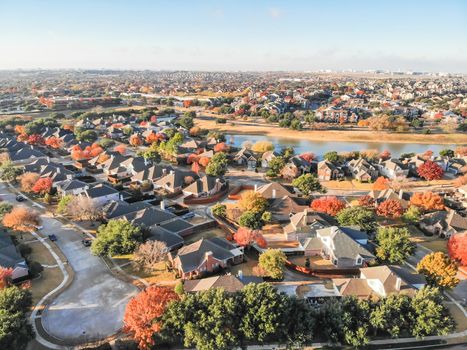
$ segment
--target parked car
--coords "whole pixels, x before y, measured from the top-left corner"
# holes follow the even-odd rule
[[[25,199],[25,197],[21,195],[17,195],[19,196],[16,196],[16,201],[21,202],[23,202]]]
[[[49,240],[53,242],[56,241],[57,241],[58,238],[57,237],[55,234],[51,234],[49,235],[48,236]]]
[[[81,241],[84,247],[88,247],[91,246],[92,242],[93,241],[89,238],[86,238]]]
[[[187,219],[192,218],[196,215],[195,214],[194,212],[190,212],[185,214],[182,216],[183,219]]]

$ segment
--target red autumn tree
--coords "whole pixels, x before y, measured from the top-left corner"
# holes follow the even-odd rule
[[[404,212],[404,210],[401,204],[401,202],[395,199],[391,199],[384,201],[378,205],[377,210],[377,215],[382,216],[390,218],[397,218],[401,216]]]
[[[417,168],[417,172],[419,176],[429,181],[441,179],[444,173],[444,172],[441,166],[432,161],[428,160]]]
[[[118,145],[114,148],[114,152],[115,151],[121,154],[121,155],[125,155],[126,151],[126,146],[124,144],[120,144]]]
[[[431,192],[418,192],[414,193],[410,199],[410,203],[423,209],[427,211],[438,210],[444,210],[444,201],[442,197],[438,194]]]
[[[379,157],[383,160],[387,160],[391,158],[391,154],[389,150],[384,150],[384,151],[380,153]]]
[[[86,158],[84,152],[80,149],[73,149],[71,153],[71,158],[74,160],[81,160]]]
[[[44,140],[42,136],[38,134],[33,134],[29,136],[27,140],[27,143],[33,145],[42,145],[44,144]]]
[[[375,200],[370,196],[369,195],[365,195],[358,198],[358,205],[369,208],[373,208],[375,204]]]
[[[236,243],[244,247],[246,246],[250,246],[251,244],[256,243],[259,247],[263,249],[267,247],[267,243],[263,236],[260,232],[259,230],[252,230],[248,228],[244,227],[240,227],[234,235],[234,239]]]
[[[219,142],[221,143],[217,143],[214,147],[214,152],[227,152],[229,150],[229,146],[224,142]]]
[[[346,207],[346,205],[344,201],[338,199],[337,197],[333,196],[326,196],[314,200],[312,201],[311,206],[312,209],[319,212],[323,212],[333,216],[337,215],[340,211]]]
[[[136,147],[142,145],[143,142],[141,138],[136,134],[134,134],[130,136],[129,142],[131,146]]]
[[[179,299],[178,295],[171,289],[166,287],[150,286],[131,299],[127,305],[124,316],[124,330],[133,334],[134,339],[138,342],[139,348],[144,350],[152,348],[155,344],[153,334],[159,332],[161,326],[159,319],[165,311],[169,303]]]
[[[26,172],[20,176],[20,186],[22,191],[27,192],[31,192],[38,179],[40,178],[40,175],[36,173],[30,172]]]
[[[45,145],[46,145],[51,148],[56,149],[60,148],[63,144],[63,142],[61,139],[54,136],[51,136],[45,140]]]
[[[95,157],[104,152],[104,150],[99,144],[95,143],[90,147],[89,154],[90,158],[91,158]]]
[[[11,228],[15,230],[25,231],[29,230],[35,226],[39,226],[40,220],[39,215],[34,211],[28,209],[24,207],[15,207],[11,212],[4,215],[3,220],[3,225],[6,227]]]
[[[467,233],[463,233],[455,234],[451,236],[447,244],[449,256],[453,259],[458,261],[463,266],[467,266]]]
[[[374,191],[380,191],[385,190],[389,188],[389,180],[381,176],[377,178],[372,187]]]
[[[210,159],[206,157],[201,157],[199,160],[199,164],[204,167],[208,167],[207,166],[209,163]]]
[[[300,158],[308,162],[312,162],[316,157],[317,156],[313,153],[309,152],[307,153],[303,153],[299,155]]]
[[[51,188],[52,188],[53,182],[51,178],[50,177],[47,177],[43,178],[39,178],[35,184],[32,188],[32,191],[43,195],[50,192]]]
[[[13,269],[11,268],[5,268],[1,266],[0,267],[0,289],[6,288],[6,287],[10,286],[11,282],[11,277],[13,273]]]

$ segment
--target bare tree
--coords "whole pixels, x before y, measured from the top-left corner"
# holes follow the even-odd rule
[[[150,273],[154,271],[155,265],[164,259],[167,253],[167,247],[165,243],[160,241],[149,241],[140,245],[135,252],[133,256],[133,263],[136,269],[140,270],[144,270],[145,272]]]
[[[95,220],[99,219],[102,215],[102,211],[96,202],[96,201],[83,195],[80,195],[73,198],[67,205],[66,211],[68,215],[70,215],[73,219],[78,220]]]

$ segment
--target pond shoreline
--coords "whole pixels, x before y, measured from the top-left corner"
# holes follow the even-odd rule
[[[196,118],[195,124],[203,129],[223,131],[223,132],[241,135],[264,136],[276,137],[281,139],[321,141],[329,142],[336,141],[352,142],[375,143],[400,143],[404,144],[411,143],[427,144],[450,145],[467,145],[467,134],[460,133],[444,134],[425,134],[403,133],[397,133],[363,130],[359,129],[355,130],[348,129],[344,130],[307,130],[299,131],[282,128],[272,125],[259,124],[250,122],[238,121],[228,124],[216,124],[214,120],[200,119]]]

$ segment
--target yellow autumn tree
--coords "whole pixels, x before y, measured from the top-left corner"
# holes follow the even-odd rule
[[[425,256],[417,265],[417,271],[425,275],[428,283],[443,288],[454,288],[459,283],[459,279],[456,277],[458,269],[457,264],[446,254],[442,252],[435,252]]]

